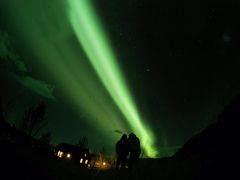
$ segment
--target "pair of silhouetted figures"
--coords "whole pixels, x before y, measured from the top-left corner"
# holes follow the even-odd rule
[[[138,162],[140,154],[140,141],[138,137],[133,133],[130,133],[128,137],[127,136],[126,134],[123,134],[121,138],[116,144],[116,150],[117,156],[116,169],[122,168],[126,168],[125,167],[128,161],[128,168],[131,169],[138,166]],[[128,160],[128,156],[129,154],[129,158]]]

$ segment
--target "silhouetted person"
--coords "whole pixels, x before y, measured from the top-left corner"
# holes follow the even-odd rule
[[[138,137],[133,133],[130,133],[128,138],[127,141],[128,150],[130,154],[129,161],[129,169],[136,168],[138,167],[138,163],[140,154],[140,141]]]
[[[119,169],[121,166],[121,168],[125,168],[125,166],[127,159],[128,151],[126,141],[127,143],[127,135],[125,134],[123,134],[121,138],[116,144],[116,150],[117,156],[116,169]]]

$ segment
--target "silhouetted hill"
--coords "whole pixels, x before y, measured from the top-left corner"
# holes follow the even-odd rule
[[[219,115],[218,120],[217,122],[211,125],[200,133],[190,139],[174,156],[177,157],[182,157],[191,155],[195,153],[201,152],[202,153],[206,151],[212,151],[213,149],[217,149],[217,151],[221,151],[221,152],[225,153],[229,151],[232,151],[230,147],[234,147],[234,146],[238,141],[237,142],[237,137],[239,137],[238,122],[240,119],[240,97],[233,102],[233,103],[226,107],[224,111]]]
[[[238,122],[240,119],[240,98],[237,98],[235,101],[225,108],[225,109],[218,117],[218,121],[207,128],[200,133],[191,138],[181,149],[179,149],[172,158],[172,162],[176,164],[179,169],[175,171],[177,172],[182,171],[182,173],[191,174],[196,178],[201,179],[207,179],[221,177],[225,176],[229,178],[229,176],[234,176],[230,172],[234,170],[234,163],[238,153],[236,150],[238,147],[239,142],[238,137],[239,137]]]
[[[2,137],[8,137],[6,141],[0,141],[0,152],[2,155],[1,162],[2,166],[1,170],[0,178],[4,177],[8,177],[8,179],[15,179],[15,176],[26,179],[49,179],[53,180],[64,179],[105,179],[103,180],[114,179],[118,180],[127,179],[136,179],[140,180],[150,179],[173,180],[195,180],[218,179],[236,179],[236,173],[238,158],[238,151],[237,153],[238,143],[237,138],[239,137],[238,122],[240,119],[240,97],[233,102],[233,103],[226,107],[224,111],[219,116],[217,122],[211,125],[200,133],[193,137],[171,158],[155,159],[141,159],[139,163],[139,167],[133,171],[129,171],[128,169],[122,171],[111,169],[107,171],[91,170],[81,167],[60,159],[55,156],[52,151],[45,150],[29,137],[17,130],[13,127],[7,126],[4,128],[8,135]]]

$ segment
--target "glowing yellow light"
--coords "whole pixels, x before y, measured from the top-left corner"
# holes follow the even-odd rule
[[[80,160],[80,163],[84,162],[83,161],[82,157]]]
[[[69,152],[67,155],[67,158],[71,158],[71,154]]]
[[[89,163],[88,162],[88,160],[85,160],[85,164]]]
[[[106,162],[103,162],[104,167],[106,164]]]
[[[62,158],[64,153],[62,151],[58,151],[57,156],[61,158]]]

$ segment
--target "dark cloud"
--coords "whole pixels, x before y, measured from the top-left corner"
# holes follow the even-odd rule
[[[46,98],[50,99],[55,100],[53,93],[54,87],[41,80],[38,80],[28,75],[30,73],[28,73],[26,65],[14,51],[11,46],[11,44],[9,36],[6,32],[0,31],[0,60],[7,65],[6,66],[7,70],[11,72],[11,73],[18,82],[31,91],[32,91]]]

